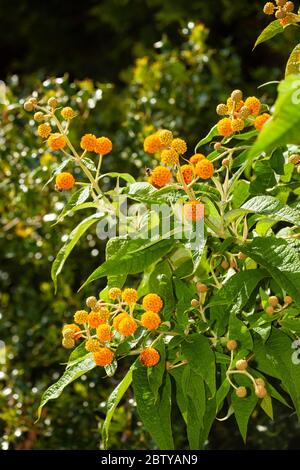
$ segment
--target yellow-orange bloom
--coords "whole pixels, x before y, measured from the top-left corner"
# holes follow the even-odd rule
[[[266,123],[271,118],[270,114],[266,113],[260,114],[262,115],[257,116],[254,122],[254,127],[255,127],[257,131],[261,131]]]
[[[259,112],[261,108],[261,103],[259,99],[253,96],[252,97],[248,97],[245,102],[245,106],[249,109],[252,115],[257,115]]]
[[[97,312],[93,311],[90,312],[88,316],[88,320],[89,326],[93,328],[97,328],[100,325],[106,323],[109,318],[110,315],[108,310],[106,309],[101,309],[101,310]]]
[[[170,181],[172,177],[172,173],[171,172],[168,168],[161,166],[157,166],[153,171],[151,177],[150,176],[149,181],[154,187],[158,188],[161,188],[167,185]]]
[[[38,126],[37,131],[38,135],[42,138],[48,138],[48,137],[51,133],[52,129],[49,123],[43,123]]]
[[[70,120],[74,118],[76,115],[76,114],[72,108],[68,106],[69,107],[66,107],[62,108],[61,112],[61,116],[66,120]]]
[[[202,160],[196,165],[195,170],[196,175],[203,179],[208,179],[212,177],[214,173],[214,168],[213,164],[210,160],[206,159],[205,159],[203,160]]]
[[[151,311],[147,311],[141,315],[141,322],[144,327],[150,330],[154,330],[158,328],[161,322],[160,316],[155,312]]]
[[[105,155],[111,152],[112,150],[112,143],[110,139],[106,137],[99,137],[101,138],[97,138],[94,147],[94,151],[98,154]]]
[[[143,350],[140,355],[140,359],[143,365],[147,367],[151,367],[157,365],[160,360],[160,356],[159,352],[155,349],[151,347],[148,347]]]
[[[87,340],[85,344],[85,349],[89,352],[95,352],[99,350],[101,346],[98,340],[93,338],[91,338]]]
[[[144,297],[142,303],[143,308],[147,311],[151,311],[157,313],[158,313],[162,310],[163,306],[163,301],[160,296],[154,293],[150,293],[145,296]]]
[[[126,312],[121,312],[123,313],[119,313],[113,320],[113,326],[118,332],[119,330],[119,325],[122,320],[129,317],[129,314]]]
[[[226,137],[231,136],[233,133],[232,125],[231,123],[231,119],[229,118],[223,118],[218,122],[217,127],[219,135]]]
[[[245,123],[243,119],[241,118],[236,118],[232,120],[232,128],[234,132],[238,132],[244,129],[245,125]]]
[[[72,330],[74,334],[74,339],[78,339],[82,336],[81,333],[78,333],[81,331],[78,325],[74,324],[67,324],[63,326],[62,333],[64,336],[64,332],[67,330]]]
[[[146,137],[144,141],[144,151],[150,154],[154,154],[161,151],[164,147],[164,146],[161,141],[158,133],[154,133]]]
[[[174,138],[171,144],[172,149],[174,149],[177,153],[181,155],[185,153],[186,153],[187,149],[187,145],[185,141],[184,140],[179,138]]]
[[[194,154],[192,157],[191,156],[189,160],[191,164],[195,165],[200,161],[206,158],[205,157],[203,154],[197,153],[198,154]]]
[[[81,325],[85,323],[87,323],[88,319],[88,312],[87,312],[84,310],[78,310],[80,311],[76,311],[74,315],[74,320],[77,324]]]
[[[57,190],[61,190],[61,191],[65,190],[69,190],[73,188],[75,184],[75,180],[72,174],[68,172],[62,172],[56,176],[55,183],[56,183],[55,186]]]
[[[122,293],[122,299],[130,305],[131,305],[135,304],[138,298],[138,294],[136,290],[132,288],[126,288]]]
[[[160,158],[162,163],[168,166],[174,166],[178,164],[179,160],[179,156],[177,152],[173,149],[166,149],[162,151],[161,156]]]
[[[192,165],[185,164],[187,165],[182,165],[180,168],[183,179],[186,184],[190,184],[192,182],[194,175],[194,171]],[[177,171],[176,178],[179,183],[181,183],[180,173],[178,172]]]
[[[236,102],[235,103],[231,96],[227,100],[227,107],[229,112],[231,113],[233,110],[233,108],[234,102],[235,104],[234,108],[235,112],[239,112],[240,110],[244,105],[243,99]]]
[[[108,365],[112,363],[114,358],[114,354],[110,349],[105,347],[103,348],[101,347],[98,351],[93,354],[93,357],[96,365],[99,366],[104,366]]]
[[[98,326],[97,331],[97,335],[98,339],[102,342],[105,342],[110,341],[113,335],[111,331],[111,329],[110,325],[106,324],[102,324]]]
[[[110,290],[109,288],[108,297],[112,300],[116,300],[121,297],[122,293],[121,289],[119,288],[111,288]]]
[[[81,139],[80,145],[82,149],[90,152],[94,151],[95,146],[96,142],[96,138],[95,135],[88,133],[90,134],[85,134]]]
[[[204,206],[201,202],[197,201],[190,201],[184,205],[184,216],[187,220],[191,221],[195,221],[203,219],[204,215]]]
[[[128,315],[129,316],[123,318],[120,322],[118,326],[118,330],[124,337],[130,336],[135,332],[137,328],[137,324],[135,320],[131,317]]]
[[[50,135],[47,141],[48,145],[51,149],[51,150],[56,151],[62,149],[66,146],[66,139],[64,135],[59,133],[54,133]]]
[[[162,145],[166,147],[170,146],[173,139],[173,135],[171,131],[163,129],[157,132],[157,134],[159,138]]]

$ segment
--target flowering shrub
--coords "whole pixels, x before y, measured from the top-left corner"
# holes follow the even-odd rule
[[[225,420],[234,413],[241,434],[245,441],[249,419],[256,406],[273,419],[273,399],[294,408],[300,416],[300,396],[299,341],[296,337],[300,330],[299,307],[300,303],[299,186],[299,93],[300,87],[299,58],[291,55],[284,79],[279,84],[277,101],[271,110],[256,96],[244,98],[241,90],[234,90],[225,102],[217,105],[217,113],[221,118],[191,153],[185,140],[166,129],[158,129],[144,139],[144,151],[153,157],[153,167],[146,169],[147,182],[137,182],[129,173],[102,173],[103,158],[108,159],[113,151],[113,139],[88,133],[77,142],[72,142],[70,130],[77,111],[69,106],[61,108],[57,99],[32,96],[23,104],[26,111],[33,112],[38,125],[38,134],[61,161],[49,182],[59,191],[73,191],[57,220],[62,221],[68,214],[88,209],[94,211],[75,227],[52,263],[52,277],[56,290],[59,275],[78,240],[95,223],[99,239],[107,236],[106,259],[88,278],[80,288],[95,283],[95,295],[86,299],[86,309],[76,311],[68,324],[62,326],[62,346],[72,350],[63,376],[44,393],[39,410],[50,400],[57,398],[69,383],[97,367],[103,367],[108,377],[113,375],[123,357],[132,357],[132,366],[108,399],[108,411],[103,427],[103,443],[107,447],[110,423],[115,410],[131,383],[140,417],[160,448],[174,448],[171,421],[172,389],[176,389],[176,401],[185,422],[190,449],[202,448],[215,418]],[[102,188],[103,178],[116,179],[116,186],[105,193]],[[98,294],[95,281],[107,277],[107,287]],[[74,165],[80,167],[84,179],[76,179],[71,171]],[[278,1],[278,11],[284,11]]]

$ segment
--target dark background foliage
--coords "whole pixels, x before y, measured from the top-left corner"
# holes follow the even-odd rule
[[[78,2],[51,0],[44,2],[36,1],[0,0],[1,31],[0,36],[0,78],[7,84],[0,83],[0,209],[3,228],[0,234],[1,265],[0,269],[1,287],[0,337],[6,344],[6,361],[0,373],[0,441],[2,448],[67,449],[95,449],[99,444],[99,431],[105,415],[105,401],[110,391],[122,376],[127,365],[122,363],[116,376],[109,380],[100,379],[98,370],[74,383],[57,402],[49,404],[41,421],[34,426],[36,409],[42,392],[61,372],[68,353],[59,347],[61,325],[72,318],[72,313],[83,306],[84,297],[101,288],[100,283],[79,295],[75,292],[81,283],[103,258],[103,244],[92,233],[82,240],[66,264],[56,297],[50,278],[50,264],[64,237],[80,221],[80,215],[68,218],[53,228],[53,222],[67,196],[55,193],[51,184],[42,192],[42,187],[51,174],[51,166],[57,163],[36,137],[34,124],[22,109],[20,102],[34,90],[49,97],[56,94],[63,103],[67,101],[81,113],[72,128],[72,138],[77,141],[83,132],[89,131],[110,136],[114,143],[114,153],[104,162],[104,170],[130,171],[143,179],[143,168],[152,163],[142,150],[142,139],[156,127],[167,127],[186,138],[191,148],[216,120],[214,107],[235,87],[243,88],[246,94],[263,93],[266,101],[274,99],[275,87],[267,87],[257,92],[257,86],[267,81],[280,79],[291,47],[295,44],[294,29],[250,53],[256,37],[269,20],[262,12],[263,1],[205,1],[111,0]],[[272,424],[259,414],[252,417],[247,448],[295,448],[299,432],[294,415],[278,406],[276,424]],[[130,392],[119,408],[112,426],[111,448],[153,448],[153,443],[143,428],[136,413],[134,401]],[[220,449],[245,448],[231,419],[224,423],[215,423],[208,447]],[[187,446],[178,412],[174,408],[174,429],[179,449]]]

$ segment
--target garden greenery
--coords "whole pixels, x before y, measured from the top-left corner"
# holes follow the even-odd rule
[[[61,224],[69,214],[88,214],[75,226],[53,262],[52,275],[55,289],[59,289],[59,276],[79,239],[95,225],[100,239],[108,234],[105,261],[90,274],[80,289],[93,285],[96,294],[86,298],[86,305],[74,313],[74,319],[62,327],[62,345],[72,350],[63,376],[44,393],[39,409],[39,418],[46,403],[59,397],[67,385],[97,367],[101,368],[98,376],[113,376],[124,357],[132,358],[132,363],[123,379],[108,398],[106,419],[102,428],[103,445],[109,447],[109,428],[116,408],[132,384],[140,418],[161,449],[174,449],[171,415],[172,400],[176,400],[186,426],[190,449],[202,449],[215,419],[224,420],[234,414],[241,436],[246,440],[248,420],[257,406],[273,420],[273,399],[293,408],[300,417],[300,318],[300,243],[299,186],[300,172],[299,101],[300,95],[299,44],[291,54],[284,77],[278,85],[278,97],[271,110],[256,96],[244,97],[242,90],[234,90],[225,102],[217,106],[218,121],[206,136],[199,141],[193,154],[188,153],[185,140],[167,129],[159,129],[144,138],[144,151],[151,156],[153,164],[145,170],[145,181],[136,181],[130,173],[102,172],[103,161],[109,166],[110,153],[114,151],[113,139],[88,133],[77,143],[72,140],[72,122],[78,118],[75,107],[61,105],[56,97],[45,98],[34,93],[24,104],[25,111],[33,112],[38,134],[60,161],[47,184],[54,184],[57,191],[71,191],[70,196],[56,222]],[[258,38],[257,45],[300,21],[291,1],[266,4],[264,11],[277,17]],[[107,277],[107,287],[97,294],[97,280]],[[109,179],[116,182],[107,192],[101,184]],[[80,167],[82,178],[75,178],[72,171],[73,166]]]

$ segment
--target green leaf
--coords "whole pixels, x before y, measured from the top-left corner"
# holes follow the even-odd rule
[[[247,327],[244,322],[238,319],[235,314],[231,314],[229,320],[229,338],[232,339],[236,340],[238,342],[239,348],[242,348],[247,350],[252,351],[253,347],[253,344],[252,337]]]
[[[170,450],[174,449],[171,422],[171,383],[168,374],[166,377],[166,381],[163,387],[159,400],[155,401],[152,390],[149,384],[147,374],[147,368],[138,363],[133,370],[133,386],[138,412],[146,428],[153,437],[160,449],[165,450]]]
[[[182,352],[185,358],[187,359],[192,371],[200,375],[207,384],[210,390],[212,395],[214,395],[216,390],[216,377],[215,356],[210,346],[209,340],[204,336],[200,334],[196,333],[190,335],[186,341],[182,343]]]
[[[102,219],[106,215],[103,213],[97,213],[88,217],[81,222],[70,234],[67,241],[59,251],[52,265],[51,274],[52,279],[55,287],[55,293],[57,289],[57,277],[61,272],[66,261],[68,257],[78,241],[87,230],[96,222]]]
[[[278,34],[282,33],[284,31],[284,27],[281,24],[279,20],[275,20],[270,23],[262,32],[259,36],[256,41],[253,49],[258,45],[272,38]]]
[[[173,289],[172,282],[172,277],[173,273],[167,260],[162,261],[157,263],[154,268],[149,277],[148,286],[148,292],[154,292],[158,294],[163,300],[164,304],[163,309],[160,314],[163,320],[169,320],[174,311],[175,307],[175,302]]]
[[[58,217],[57,221],[52,225],[56,225],[58,223],[76,207],[84,203],[88,198],[90,194],[90,186],[84,186],[77,191],[73,193]]]
[[[80,290],[90,283],[102,277],[121,274],[123,275],[140,273],[146,268],[168,253],[174,244],[174,240],[170,239],[163,239],[150,242],[148,240],[144,240],[144,245],[137,249],[130,250],[130,243],[128,246],[128,251],[121,256],[119,255],[114,255],[107,260],[91,274],[81,287]]]
[[[291,223],[295,225],[300,225],[300,214],[298,210],[292,208],[287,205],[280,202],[277,198],[270,196],[257,196],[252,198],[242,205],[241,209],[245,210],[245,213],[256,213],[269,216],[278,221],[282,220]]]
[[[96,172],[96,166],[93,160],[88,157],[85,157],[81,159],[82,161],[89,170],[93,172]]]
[[[42,396],[40,405],[38,409],[38,420],[40,419],[41,413],[43,408],[48,401],[55,399],[59,397],[63,391],[65,387],[82,375],[88,372],[94,368],[95,364],[91,353],[84,355],[82,360],[71,366],[67,368],[61,378],[54,384],[49,387]]]
[[[266,123],[264,127],[250,151],[249,158],[251,159],[263,152],[267,153],[278,147],[288,144],[300,144],[300,135],[299,131],[300,117],[299,96],[300,88],[300,80],[299,75],[290,75],[280,83],[278,88],[279,94],[275,104],[275,110],[270,121]]]
[[[266,395],[263,399],[260,404],[261,407],[264,411],[268,417],[270,417],[271,420],[273,420],[274,416],[273,417],[273,412],[272,399],[270,395]]]
[[[107,411],[105,420],[103,424],[102,433],[102,438],[105,450],[107,449],[109,434],[109,430],[111,421],[113,417],[115,411],[122,398],[126,392],[130,385],[132,381],[132,374],[133,366],[131,366],[127,373],[122,380],[118,385],[113,391],[109,397],[107,403]]]
[[[285,73],[285,77],[292,74],[300,74],[300,44],[298,44],[293,50],[291,53],[287,63]]]
[[[231,396],[232,404],[234,411],[236,420],[241,434],[244,441],[246,443],[247,429],[249,420],[252,413],[258,401],[258,399],[254,392],[254,388],[249,383],[249,378],[236,374],[234,377],[234,379],[239,386],[246,386],[248,394],[245,398],[238,398],[234,390]]]
[[[69,366],[74,365],[75,361],[76,363],[84,356],[86,356],[87,352],[85,348],[85,342],[81,342],[71,353],[69,357],[68,362],[66,367],[68,368]]]
[[[181,328],[185,329],[188,324],[188,314],[187,309],[190,305],[192,300],[196,294],[194,286],[190,286],[185,282],[175,277],[174,277],[173,281],[177,300],[176,305],[176,319]]]
[[[106,373],[108,377],[113,377],[117,369],[118,365],[118,364],[116,360],[115,359],[112,363],[104,367]]]
[[[231,387],[230,383],[229,382],[226,377],[226,379],[223,382],[220,387],[217,391],[216,396],[216,414],[220,411],[223,405],[225,399],[230,391]]]
[[[248,245],[242,245],[241,250],[267,270],[272,278],[285,290],[293,297],[295,302],[300,306],[300,257],[296,250],[286,240],[273,237],[257,237]]]
[[[195,153],[198,149],[198,148],[210,142],[214,137],[218,135],[217,123],[216,125],[212,127],[208,134],[202,139],[198,142],[195,148]]]
[[[155,349],[159,352],[160,356],[160,361],[155,367],[151,367],[147,369],[148,381],[154,397],[155,403],[158,398],[158,392],[160,387],[161,387],[165,371],[165,361],[166,357],[165,346],[163,339],[161,339],[155,343]]]
[[[106,177],[119,178],[129,183],[134,183],[136,182],[134,177],[128,173],[108,172],[110,173],[101,174],[100,179]]]
[[[294,332],[298,334],[300,334],[300,318],[286,318],[281,321],[281,325],[287,329]]]

